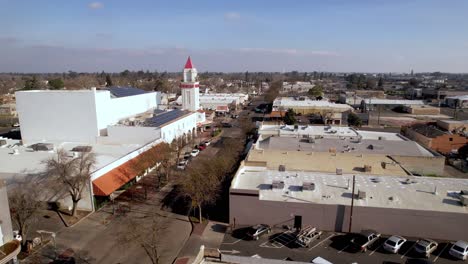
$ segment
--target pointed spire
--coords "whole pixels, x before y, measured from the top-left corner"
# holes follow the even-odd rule
[[[193,67],[192,62],[190,56],[189,56],[185,65],[184,69],[192,69]]]

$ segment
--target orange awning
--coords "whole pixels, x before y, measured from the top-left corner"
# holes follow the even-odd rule
[[[154,151],[158,151],[155,147],[147,151],[117,167],[93,181],[93,191],[94,195],[99,196],[108,196],[115,191],[128,182],[133,179],[138,175],[142,174],[143,170],[150,167],[154,165],[152,161],[154,156]]]

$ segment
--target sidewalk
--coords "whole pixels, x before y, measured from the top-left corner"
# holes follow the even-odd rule
[[[210,221],[206,225],[203,230],[199,230],[195,227],[192,233],[179,254],[175,264],[191,263],[195,258],[199,252],[201,244],[208,248],[220,248],[222,242],[228,226],[228,224]]]
[[[192,227],[186,216],[176,214],[161,209],[161,201],[173,190],[173,184],[169,183],[159,191],[147,188],[147,199],[144,199],[144,191],[139,182],[116,199],[116,203],[123,202],[129,205],[130,210],[124,214],[113,214],[113,204],[108,204],[73,227],[60,229],[56,237],[58,255],[65,254],[71,255],[76,263],[107,263],[111,264],[120,263],[150,263],[149,259],[141,246],[137,242],[123,245],[119,243],[119,233],[128,229],[126,220],[133,218],[142,221],[151,221],[152,216],[157,216],[165,227],[161,232],[158,249],[161,255],[160,259],[161,263],[172,263],[190,234]],[[53,263],[55,256],[53,243],[50,243],[44,248],[21,263]]]

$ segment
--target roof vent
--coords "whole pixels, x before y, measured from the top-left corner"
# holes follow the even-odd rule
[[[285,184],[284,185],[284,181],[273,181],[272,186],[273,189],[283,189]]]
[[[343,169],[341,168],[336,168],[336,175],[342,175],[343,173]]]
[[[303,182],[302,189],[304,191],[314,191],[315,189],[315,184],[311,182]]]
[[[5,139],[1,139],[0,142],[0,146],[4,146],[8,143],[7,142]]]
[[[368,149],[375,150],[382,150],[385,148],[383,147],[385,146],[381,145],[370,144],[368,147]]]
[[[358,192],[357,199],[365,199],[366,197],[366,192],[364,191],[359,190]]]
[[[364,172],[371,172],[372,170],[372,166],[370,165],[364,165]]]
[[[282,172],[286,171],[286,166],[284,165],[279,165],[279,171]]]

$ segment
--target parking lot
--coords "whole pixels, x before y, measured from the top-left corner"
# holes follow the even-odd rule
[[[401,248],[397,254],[387,253],[383,248],[383,244],[388,237],[384,236],[375,242],[366,252],[362,253],[351,247],[349,242],[351,238],[351,235],[329,232],[323,232],[321,236],[316,240],[311,242],[308,248],[301,247],[295,243],[296,236],[293,230],[273,229],[271,233],[263,235],[257,241],[248,239],[246,235],[241,232],[242,228],[238,228],[231,233],[226,233],[225,237],[220,249],[222,253],[229,254],[236,254],[244,256],[252,256],[257,255],[263,258],[282,259],[290,259],[296,261],[310,262],[314,258],[319,256],[333,263],[405,263],[409,259],[425,259],[417,254],[414,249],[417,239],[407,238],[408,240]],[[439,242],[439,246],[431,255],[428,259],[434,263],[462,263],[463,261],[453,259],[448,252],[451,246],[450,243]],[[421,263],[416,261],[411,263]]]

